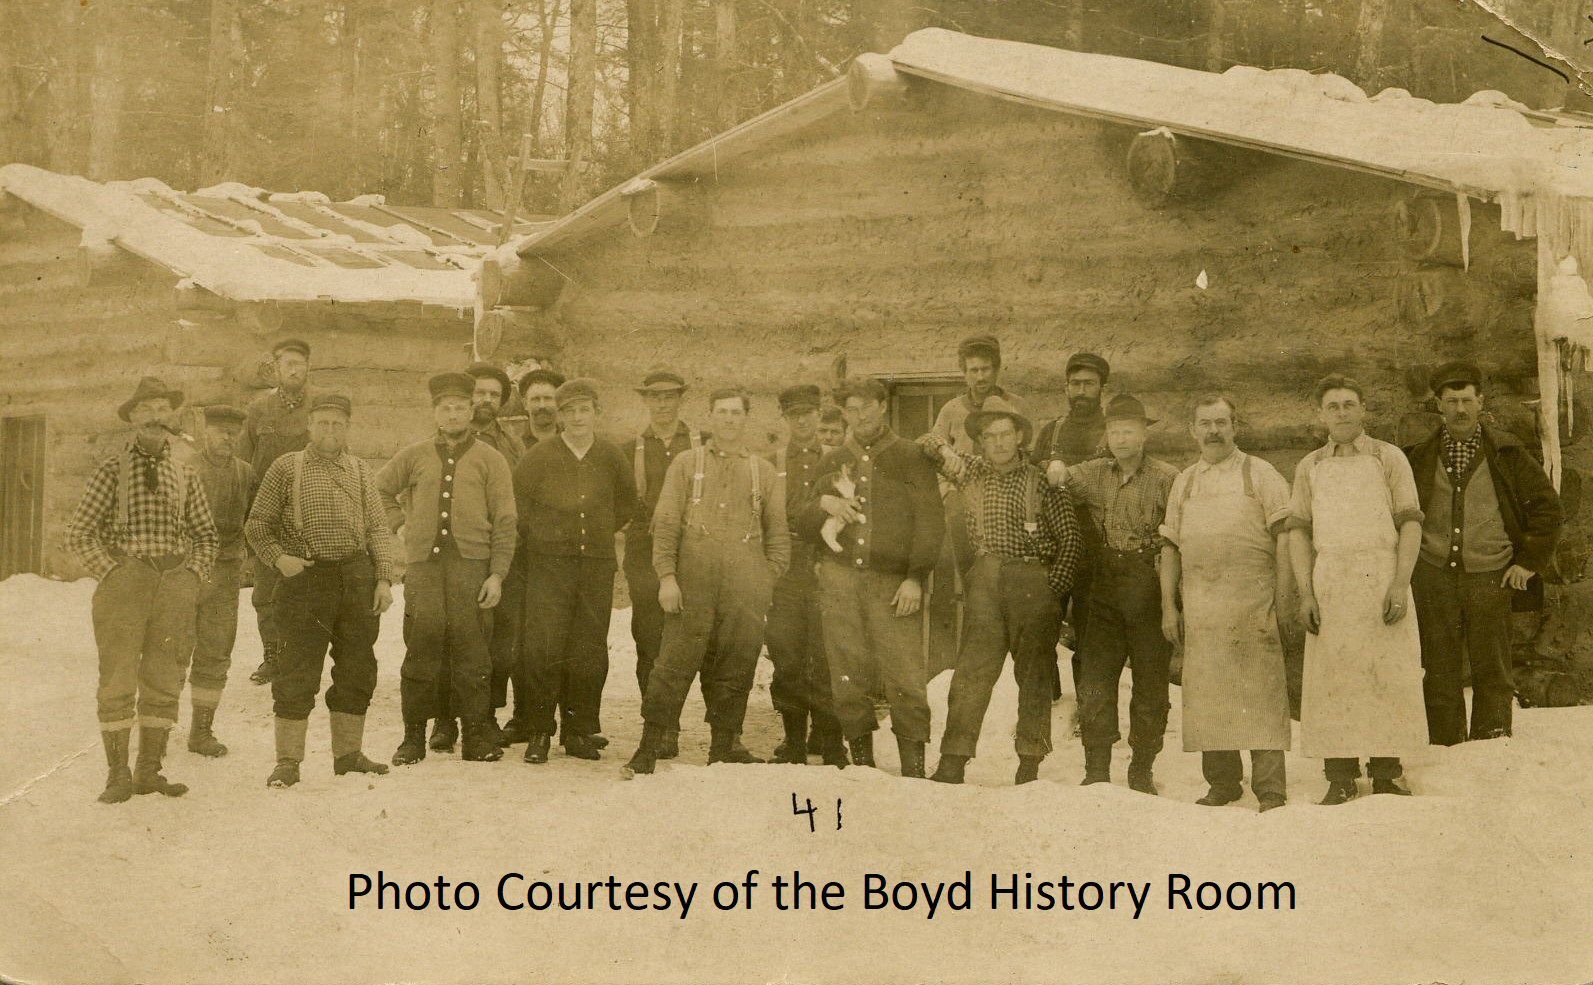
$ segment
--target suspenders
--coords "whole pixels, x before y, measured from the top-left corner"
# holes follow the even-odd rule
[[[1252,478],[1252,456],[1239,452],[1245,455],[1241,465],[1244,496],[1253,500],[1257,498]],[[1180,509],[1190,496],[1193,481],[1184,483],[1180,500]]]
[[[290,497],[291,519],[295,530],[303,537],[304,523],[302,492],[305,451],[292,452],[292,477]],[[358,538],[363,548],[365,539],[363,527],[363,517],[366,506],[365,498],[368,494],[364,461],[344,451],[340,461],[346,470],[351,461],[354,465],[353,472],[357,476],[360,486],[360,499],[357,504],[361,513],[359,525],[361,534]]]
[[[705,469],[707,457],[707,448],[694,440],[692,451],[692,484],[685,525],[689,526],[691,518],[695,513],[701,502],[705,483]],[[761,524],[763,505],[759,469],[760,458],[750,452],[747,456],[750,476],[752,517],[753,529],[749,536],[761,536]]]
[[[638,495],[645,498],[647,486],[646,480],[645,447],[647,432],[645,431],[636,438],[635,453],[633,460],[633,475]],[[691,449],[695,452],[700,446],[700,440],[697,432],[688,428],[687,432]]]

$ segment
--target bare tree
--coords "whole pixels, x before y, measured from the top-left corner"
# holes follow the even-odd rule
[[[536,0],[536,10],[539,30],[537,67],[532,86],[531,101],[526,125],[535,145],[541,148],[541,127],[545,104],[550,69],[554,52],[555,30],[562,8],[561,0]]]
[[[482,164],[484,194],[488,207],[505,207],[504,195],[510,178],[501,171],[505,165],[501,95],[504,33],[502,0],[473,0],[471,7],[474,32],[474,48],[476,84],[476,125],[474,129],[478,156]]]
[[[123,33],[125,0],[99,0],[94,16],[86,19],[86,26],[92,33],[92,64],[89,99],[88,177],[97,180],[107,180],[117,177],[120,157],[123,100],[127,81],[124,70]]]
[[[560,196],[561,205],[566,209],[573,209],[586,194],[586,175],[593,155],[594,121],[594,106],[597,77],[597,51],[598,37],[597,0],[570,0],[569,54],[564,121],[567,164]]]
[[[433,78],[432,97],[433,159],[433,205],[455,208],[461,204],[463,186],[462,161],[462,115],[457,63],[458,51],[457,0],[432,0],[428,36]]]
[[[657,107],[657,137],[664,145],[656,150],[668,151],[675,145],[680,116],[680,84],[685,6],[685,0],[659,0],[659,58],[656,97]]]
[[[206,96],[200,177],[201,183],[210,184],[236,177],[235,152],[237,138],[234,125],[236,119],[235,90],[238,72],[242,57],[242,33],[237,0],[211,0]]]
[[[1380,61],[1383,37],[1389,6],[1389,0],[1361,0],[1356,32],[1358,40],[1357,57],[1355,67],[1355,81],[1368,90],[1373,90],[1380,74]]]
[[[80,0],[56,0],[53,11],[55,15],[51,38],[48,81],[48,121],[47,143],[50,168],[59,172],[76,173],[85,169],[83,126],[87,102],[84,81],[88,74],[83,70],[88,49]]]

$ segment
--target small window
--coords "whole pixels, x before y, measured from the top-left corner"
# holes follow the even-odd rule
[[[941,409],[966,388],[960,375],[949,373],[906,373],[902,374],[876,374],[875,378],[886,384],[889,395],[890,424],[893,430],[903,438],[914,439],[927,432],[933,425]]]

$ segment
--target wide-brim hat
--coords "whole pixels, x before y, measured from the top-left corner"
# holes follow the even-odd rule
[[[984,428],[997,419],[1006,419],[1012,421],[1019,434],[1021,448],[1030,444],[1033,432],[1032,422],[1024,415],[1016,411],[1008,409],[985,409],[970,413],[965,419],[964,428],[969,437],[977,443]]]
[[[1158,419],[1148,416],[1144,404],[1134,396],[1124,394],[1114,397],[1107,405],[1103,414],[1104,421],[1108,423],[1115,420],[1138,420],[1148,426],[1157,423]]]
[[[142,401],[156,399],[167,399],[174,410],[182,406],[184,399],[182,390],[167,385],[157,377],[147,376],[141,379],[133,395],[118,408],[118,416],[125,422],[130,422],[130,416],[134,407]]]
[[[635,389],[638,394],[663,393],[681,391],[686,390],[686,384],[683,377],[672,370],[664,369],[654,369],[646,374],[640,386]]]

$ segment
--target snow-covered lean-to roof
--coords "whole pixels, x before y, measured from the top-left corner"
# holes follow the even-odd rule
[[[274,193],[231,182],[190,193],[175,191],[155,179],[102,183],[19,164],[0,166],[0,191],[83,230],[83,244],[90,248],[119,248],[172,271],[216,295],[235,301],[415,302],[468,310],[474,303],[473,271],[496,240],[502,214],[479,210],[387,206],[379,194],[336,203],[317,192]],[[539,222],[516,222],[518,234],[534,232]]]
[[[1503,230],[1539,240],[1540,289],[1536,323],[1546,460],[1557,483],[1559,470],[1558,417],[1553,411],[1561,397],[1561,350],[1593,350],[1593,299],[1580,273],[1593,265],[1593,120],[1571,114],[1535,111],[1497,92],[1480,92],[1459,104],[1438,104],[1394,88],[1370,95],[1338,75],[1237,66],[1218,74],[1146,61],[970,36],[941,28],[915,32],[887,54],[866,54],[855,59],[848,74],[670,158],[495,252],[492,265],[506,271],[569,246],[587,235],[630,219],[630,200],[669,180],[713,177],[740,156],[848,107],[863,108],[879,93],[918,79],[1054,111],[1254,149],[1373,174],[1454,193],[1462,230],[1469,227],[1471,200],[1499,203]]]

